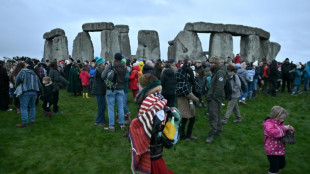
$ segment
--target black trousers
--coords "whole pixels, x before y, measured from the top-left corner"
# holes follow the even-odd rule
[[[279,170],[284,168],[286,164],[285,156],[281,156],[267,155],[268,160],[270,164],[269,172],[273,173],[277,173]]]
[[[1,110],[5,111],[9,109],[9,97],[10,99],[9,94],[9,90],[0,90],[0,110]]]
[[[54,112],[58,112],[59,107],[58,109],[59,94],[59,90],[58,90],[54,92],[53,93],[53,110]]]
[[[181,122],[180,133],[180,137],[181,139],[185,139],[190,137],[192,136],[192,132],[195,121],[195,117],[191,117],[193,118],[182,118]],[[188,129],[187,127],[187,130],[185,135],[185,130],[186,124],[189,119]]]
[[[53,103],[49,103],[45,101],[43,101],[42,107],[45,112],[51,112],[50,108],[52,104]]]
[[[282,80],[282,92],[286,91],[285,90],[285,85],[287,85],[288,92],[291,92],[290,81],[289,75],[285,76],[287,75],[283,75]]]
[[[271,78],[269,82],[270,82],[270,85],[269,92],[272,96],[276,96],[277,83],[277,79],[275,79]]]

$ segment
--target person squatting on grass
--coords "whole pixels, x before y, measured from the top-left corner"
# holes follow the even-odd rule
[[[133,119],[129,127],[129,135],[131,143],[132,151],[132,161],[131,168],[133,173],[141,173],[164,174],[172,174],[173,172],[168,169],[162,156],[163,150],[163,145],[153,125],[153,120],[159,120],[165,122],[166,116],[163,110],[166,104],[167,104],[167,100],[162,96],[161,91],[162,90],[161,81],[157,79],[153,74],[147,73],[139,78],[139,87],[140,91],[136,98],[136,101],[140,106],[137,118]],[[164,125],[160,123],[161,126]]]
[[[207,95],[208,108],[209,116],[210,132],[209,130],[208,136],[206,140],[206,143],[211,143],[213,140],[213,136],[216,135],[221,135],[222,130],[221,125],[222,127],[221,116],[221,103],[224,101],[225,97],[224,87],[228,78],[228,76],[225,65],[220,65],[220,59],[215,56],[210,58],[210,69],[212,73],[211,83],[210,88]]]
[[[237,123],[242,121],[239,109],[238,102],[238,98],[240,97],[241,83],[241,82],[237,75],[234,73],[235,69],[233,65],[228,65],[227,69],[228,73],[228,77],[232,87],[232,91],[231,100],[229,100],[225,116],[223,120],[222,119],[222,124],[227,124],[227,123],[232,112],[233,110],[237,119],[232,122]]]
[[[31,60],[27,60],[25,64],[25,68],[17,74],[15,87],[21,85],[22,92],[20,96],[22,124],[17,124],[16,127],[19,128],[27,127],[28,125],[28,107],[29,105],[30,115],[29,113],[30,120],[30,124],[34,124],[35,122],[36,107],[35,103],[38,95],[38,92],[42,92],[40,93],[43,94],[43,88],[38,76],[37,75],[33,70],[33,63]]]
[[[291,130],[295,131],[293,127],[289,125],[284,125],[284,121],[288,115],[288,112],[283,108],[279,106],[273,106],[270,112],[270,116],[266,118],[263,124],[264,136],[264,146],[265,150],[270,166],[269,170],[269,174],[276,173],[280,173],[280,171],[284,168],[286,164],[285,155],[285,149],[286,145],[285,143],[280,141],[279,138],[285,136],[287,130],[291,129]]]
[[[114,110],[115,100],[117,104],[118,119],[121,130],[125,130],[124,119],[123,96],[124,94],[124,85],[126,70],[125,66],[123,65],[121,61],[123,57],[121,53],[116,53],[114,57],[115,60],[107,66],[103,72],[101,77],[106,80],[109,71],[112,70],[112,66],[114,67],[115,71],[116,85],[115,90],[112,86],[112,88],[107,88],[106,94],[106,98],[108,106],[109,126],[104,129],[110,131],[115,131],[115,119]]]
[[[97,67],[96,65],[94,76],[94,79],[92,89],[92,93],[96,95],[98,109],[97,113],[97,117],[95,121],[94,125],[99,126],[104,126],[106,121],[105,119],[106,99],[106,85],[104,81],[101,77],[105,64],[104,65],[105,60],[103,58],[99,57],[95,57],[96,63]]]

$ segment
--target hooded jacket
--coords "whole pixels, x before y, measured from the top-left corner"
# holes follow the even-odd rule
[[[272,155],[281,156],[285,155],[285,143],[280,141],[279,138],[283,137],[286,133],[286,129],[283,123],[279,123],[281,122],[277,119],[271,119],[267,117],[266,121],[263,123],[264,137],[264,143],[265,151],[267,155]]]
[[[81,78],[81,82],[82,86],[88,86],[90,83],[89,78],[90,80],[90,76],[88,72],[87,71],[82,71],[79,75],[80,80]]]
[[[304,77],[306,78],[310,78],[310,61],[308,61],[304,70]]]
[[[139,66],[133,66],[132,69],[132,71],[129,77],[129,82],[130,80],[129,85],[130,89],[134,90],[138,90],[139,89],[138,85],[138,81],[139,75],[138,75],[140,70]]]

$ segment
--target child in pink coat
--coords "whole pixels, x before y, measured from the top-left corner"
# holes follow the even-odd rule
[[[264,136],[264,145],[268,160],[270,164],[269,173],[270,174],[274,173],[278,173],[284,168],[286,163],[285,158],[285,143],[280,141],[279,138],[283,137],[288,129],[292,129],[294,131],[293,127],[289,125],[284,125],[284,121],[287,116],[288,116],[288,112],[283,108],[279,106],[275,106],[271,108],[270,117],[267,117],[264,123],[263,122]]]
[[[80,80],[81,78],[81,82],[83,89],[83,98],[89,98],[88,95],[89,86],[90,82],[90,76],[88,72],[86,67],[84,67],[79,76]]]

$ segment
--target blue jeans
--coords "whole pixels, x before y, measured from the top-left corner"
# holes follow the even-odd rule
[[[258,79],[254,79],[253,82],[253,90],[256,91],[257,91],[257,85]]]
[[[304,90],[307,91],[308,91],[309,85],[309,77],[305,77],[304,80]]]
[[[245,100],[247,97],[248,91],[248,87],[249,86],[245,85],[245,90],[240,93],[240,96],[239,100]]]
[[[130,112],[127,104],[128,94],[129,93],[124,93],[123,100],[123,102],[124,114],[128,114]]]
[[[122,125],[124,124],[124,114],[123,101],[124,91],[122,90],[114,90],[114,91],[107,89],[106,96],[106,98],[108,106],[108,112],[109,122],[109,126],[114,126],[115,124],[114,108],[115,104],[115,100],[116,100],[118,116],[119,124]]]
[[[29,105],[30,113],[30,121],[33,122],[35,121],[35,117],[36,111],[35,104],[37,97],[37,92],[25,92],[27,93],[23,93],[20,98],[20,103],[21,113],[22,123],[24,124],[28,124],[28,107]]]
[[[248,94],[250,100],[251,98],[252,100],[253,86],[254,85],[253,81],[252,82],[248,82],[248,92],[249,96]]]
[[[294,95],[296,91],[299,92],[300,90],[299,91],[300,85],[294,85],[293,92]]]
[[[99,94],[100,95],[96,95],[98,108],[97,118],[96,119],[96,123],[105,123],[105,107],[106,103],[105,99],[105,95]]]

